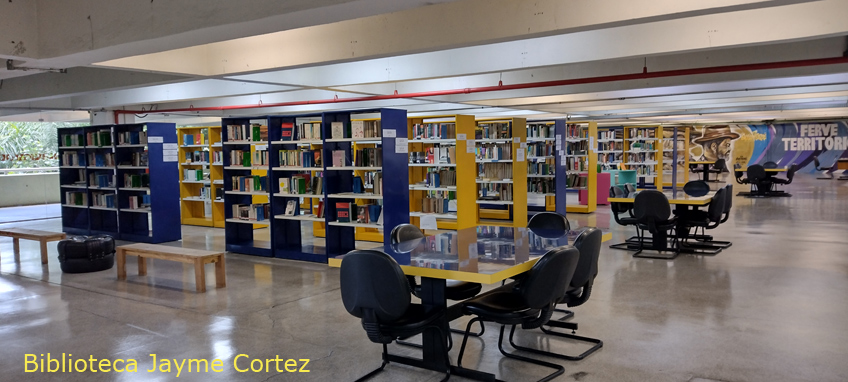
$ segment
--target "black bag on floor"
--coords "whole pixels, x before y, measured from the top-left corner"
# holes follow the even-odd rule
[[[97,236],[73,236],[58,243],[59,260],[61,268],[64,273],[80,273],[95,272],[110,269],[114,266],[115,244],[114,240],[111,236],[105,235]]]

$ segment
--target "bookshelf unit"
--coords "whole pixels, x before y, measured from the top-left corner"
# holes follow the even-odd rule
[[[663,127],[663,142],[662,146],[663,152],[663,187],[672,187],[675,176],[673,173],[676,164],[676,177],[677,187],[683,187],[689,180],[689,163],[690,127],[686,126],[669,127]]]
[[[265,152],[270,160],[268,118],[264,117],[222,118],[221,134],[222,140],[225,237],[227,251],[266,257],[273,257],[273,238],[270,227],[273,220],[271,213],[273,209],[269,197],[269,179],[267,175],[270,164],[254,161],[259,154],[261,160]]]
[[[609,127],[607,128],[599,128],[598,131],[597,163],[601,166],[602,170],[617,170],[619,165],[623,163],[624,145],[624,133],[622,128],[617,128]]]
[[[409,142],[409,198],[410,222],[421,228],[421,218],[425,216],[435,216],[438,229],[456,230],[471,227],[476,224],[476,202],[472,190],[476,190],[475,173],[475,154],[467,152],[466,146],[468,138],[474,136],[475,122],[473,116],[457,115],[444,116],[412,117],[407,119]]]
[[[213,227],[215,223],[213,211],[213,201],[215,197],[215,188],[212,183],[216,180],[222,180],[222,172],[213,175],[212,168],[217,159],[213,157],[211,144],[213,131],[211,127],[182,127],[177,129],[179,148],[180,188],[181,210],[181,224],[209,227]],[[221,156],[220,151],[213,155]],[[217,179],[214,175],[218,175]]]
[[[562,213],[562,211],[577,213],[593,213],[597,208],[597,146],[597,123],[592,121],[562,121],[557,127],[557,135],[562,135],[561,147],[556,150],[559,160],[556,167],[565,169],[564,174],[557,172],[557,180],[556,211]],[[577,189],[583,202],[577,204],[568,204],[566,199],[560,190]]]
[[[624,165],[631,170],[636,170],[638,183],[637,187],[643,188],[649,184],[661,189],[663,182],[663,174],[662,170],[663,166],[662,144],[663,130],[663,126],[624,126],[624,137],[625,141],[624,150]]]
[[[58,128],[59,146],[59,173],[61,197],[62,222],[63,232],[76,235],[85,235],[89,233],[89,214],[88,179],[86,171],[86,149],[85,128]]]
[[[89,235],[106,235],[119,236],[116,176],[116,150],[114,146],[114,137],[111,125],[85,127],[86,141],[86,175],[88,182],[89,220]]]
[[[556,121],[527,121],[527,177],[528,209],[535,211],[555,211],[556,183],[556,176],[558,159],[556,153]]]
[[[476,167],[476,183],[477,224],[524,227],[527,223],[527,176],[526,153],[527,148],[526,133],[526,120],[522,118],[505,118],[477,120],[473,139]]]
[[[224,175],[224,169],[222,135],[222,130],[221,126],[209,126],[209,131],[210,149],[212,161],[210,164],[210,174],[212,194],[212,215],[213,227],[218,228],[225,228],[225,208],[224,185],[223,177]]]

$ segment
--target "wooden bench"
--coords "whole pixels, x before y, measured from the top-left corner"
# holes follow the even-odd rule
[[[48,264],[47,247],[47,242],[61,240],[66,238],[66,234],[59,232],[52,232],[22,228],[4,228],[0,230],[0,236],[9,237],[13,238],[13,249],[15,261],[19,263],[20,261],[20,248],[19,241],[20,239],[31,240],[40,242],[42,264]]]
[[[170,246],[138,243],[129,245],[117,246],[116,251],[118,280],[126,280],[126,256],[138,256],[138,273],[143,276],[147,274],[146,258],[159,259],[194,264],[195,269],[196,291],[202,293],[206,291],[205,271],[204,266],[208,263],[215,263],[216,287],[221,288],[226,286],[224,252],[217,252]]]

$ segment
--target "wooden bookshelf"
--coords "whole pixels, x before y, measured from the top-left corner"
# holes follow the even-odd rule
[[[504,118],[502,119],[482,119],[476,121],[474,141],[475,149],[475,182],[476,189],[474,205],[477,209],[477,225],[494,225],[512,227],[526,227],[528,217],[527,208],[527,166],[526,162],[527,140],[526,120],[522,118]],[[512,180],[513,184],[492,184],[491,180],[498,181]],[[484,200],[480,198],[490,196],[491,190],[496,200]],[[490,175],[500,171],[495,169],[502,169],[507,172],[501,175]],[[487,153],[500,153],[500,158],[494,158]],[[458,178],[463,180],[463,174],[458,173]],[[464,200],[459,200],[459,206],[464,205]],[[494,131],[505,131],[506,133],[494,133]]]
[[[662,148],[663,126],[624,126],[624,139],[625,139],[623,164],[628,170],[637,170],[637,178],[638,182],[637,187],[643,188],[647,186],[652,186],[661,189],[663,182],[663,157]]]

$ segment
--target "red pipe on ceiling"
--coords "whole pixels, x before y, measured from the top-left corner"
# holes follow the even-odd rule
[[[408,93],[332,99],[297,101],[276,103],[206,107],[196,107],[156,110],[152,111],[138,110],[114,110],[116,123],[120,114],[136,114],[202,111],[219,111],[277,107],[310,105],[336,103],[370,101],[454,95],[537,88],[620,81],[721,73],[779,69],[827,65],[848,64],[848,57],[829,58],[763,63],[734,65],[648,72],[646,68],[640,73],[591,77],[551,81],[481,87]]]

